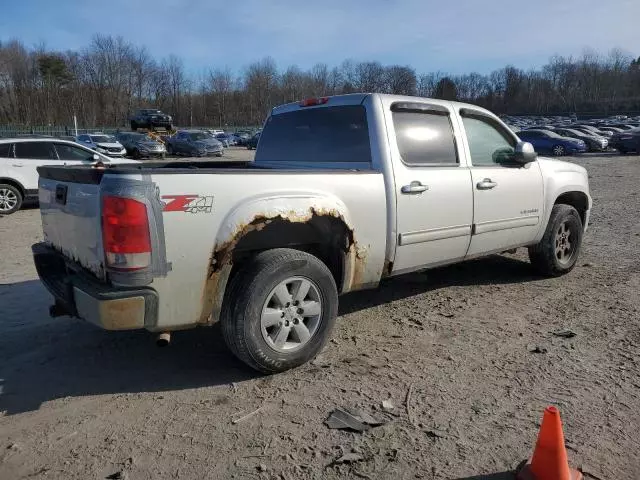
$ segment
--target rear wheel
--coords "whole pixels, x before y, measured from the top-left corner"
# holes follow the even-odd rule
[[[571,271],[574,267],[580,252],[583,230],[582,221],[579,214],[575,208],[569,205],[561,204],[556,204],[553,208],[543,237],[537,245],[529,248],[529,258],[534,268],[540,273],[547,276],[559,276]]]
[[[167,143],[166,148],[166,154],[169,155],[173,155],[174,153],[172,145],[169,143]]]
[[[23,201],[22,193],[14,186],[6,184],[0,184],[0,215],[6,215],[11,214],[19,210]]]
[[[136,148],[135,148],[132,153],[133,158],[136,159],[140,159],[141,157],[140,151]]]
[[[566,153],[565,147],[561,145],[556,145],[552,147],[552,152],[554,156],[564,156]]]
[[[131,122],[131,129],[132,131],[136,131],[138,127],[136,122],[132,121]]]
[[[273,249],[258,254],[234,277],[226,293],[221,319],[225,342],[234,354],[249,366],[264,373],[274,373],[284,371],[301,365],[315,357],[322,349],[328,340],[336,320],[338,304],[336,284],[330,271],[318,258],[305,252],[289,249]]]

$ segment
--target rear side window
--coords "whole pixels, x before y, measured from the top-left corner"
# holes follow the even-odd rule
[[[51,142],[19,142],[15,144],[15,157],[23,159],[44,159],[57,160],[57,157]]]
[[[371,154],[366,109],[360,105],[349,105],[344,106],[303,109],[270,116],[261,135],[255,157],[256,162],[301,162],[320,163],[371,162]]]
[[[448,114],[437,112],[394,111],[392,115],[398,148],[403,162],[411,166],[436,165],[450,164],[457,165],[458,161],[452,125]]]
[[[7,158],[13,157],[13,155],[12,144],[6,143],[4,144],[0,144],[0,157]]]

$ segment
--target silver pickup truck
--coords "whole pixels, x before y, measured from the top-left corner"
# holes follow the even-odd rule
[[[318,354],[329,338],[337,316],[339,294],[376,287],[382,278],[527,246],[533,267],[543,274],[554,276],[569,272],[576,263],[591,207],[586,169],[577,165],[538,157],[530,144],[521,142],[494,114],[472,105],[423,98],[372,94],[352,94],[311,99],[274,108],[266,122],[253,163],[166,162],[108,166],[40,167],[39,196],[45,242],[32,247],[39,276],[55,298],[50,314],[78,316],[109,330],[142,328],[167,335],[169,331],[220,323],[227,345],[243,361],[262,372],[278,372],[300,365]]]

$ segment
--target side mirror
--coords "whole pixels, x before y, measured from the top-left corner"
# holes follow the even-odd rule
[[[522,165],[533,162],[537,159],[537,154],[532,144],[528,142],[519,141],[515,147],[514,158],[513,158],[515,162]]]
[[[98,161],[100,160],[100,156],[96,153],[94,153],[93,156],[93,161]]]

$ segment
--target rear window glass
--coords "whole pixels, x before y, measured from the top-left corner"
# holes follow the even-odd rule
[[[255,158],[256,162],[303,162],[320,163],[371,162],[371,153],[365,107],[359,105],[303,109],[271,116],[267,122],[260,138]]]
[[[5,157],[5,158],[9,157],[13,157],[13,154],[11,148],[12,144],[6,143],[4,144],[0,144],[0,157]]]

